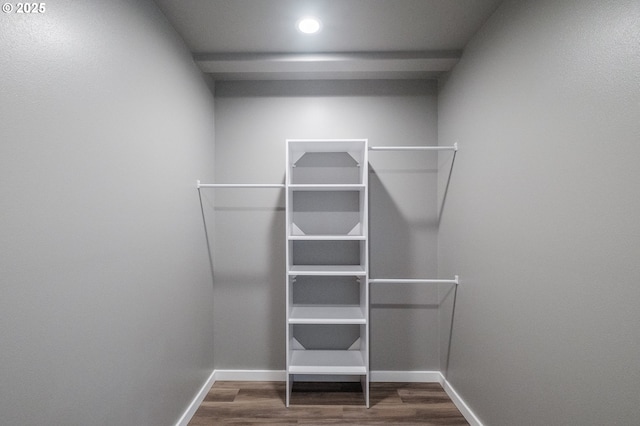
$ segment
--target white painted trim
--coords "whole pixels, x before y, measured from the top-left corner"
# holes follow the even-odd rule
[[[217,77],[226,77],[236,80],[277,80],[306,78],[307,79],[348,79],[361,78],[365,75],[372,75],[376,78],[408,78],[425,77],[434,73],[451,70],[460,58],[460,50],[429,52],[416,51],[394,52],[311,53],[212,53],[195,55],[194,59],[203,72],[210,73]]]
[[[218,381],[286,381],[286,372],[283,370],[215,370],[215,380]]]
[[[370,378],[371,382],[411,382],[420,383],[418,382],[427,383],[440,383],[441,375],[439,371],[371,371],[371,375]]]
[[[201,388],[195,396],[183,414],[177,422],[175,426],[187,426],[189,422],[192,418],[204,399],[211,388],[215,381],[215,369],[210,375]]]
[[[442,383],[441,379],[441,375],[439,371],[371,371],[370,382],[413,382],[436,383]],[[229,381],[286,381],[286,372],[283,370],[215,370],[215,380],[220,381],[224,380]]]
[[[480,420],[464,401],[451,385],[440,372],[440,382],[446,392],[461,413],[470,424],[470,426],[483,426],[483,424]]]
[[[370,382],[407,382],[440,383],[453,402],[471,426],[485,426],[464,401],[442,374],[438,371],[370,371]],[[213,385],[217,381],[284,381],[288,378],[285,370],[214,370],[194,398],[176,424],[176,426],[187,426],[189,422]]]

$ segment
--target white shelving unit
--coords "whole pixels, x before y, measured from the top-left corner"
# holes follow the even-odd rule
[[[451,146],[385,146],[369,147],[367,139],[313,140],[290,139],[286,141],[286,183],[196,183],[198,190],[206,188],[231,189],[254,188],[271,188],[284,189],[286,193],[286,370],[286,406],[289,406],[293,382],[298,378],[309,381],[309,377],[337,381],[360,377],[365,403],[369,408],[369,383],[370,379],[369,356],[369,288],[371,284],[459,284],[458,274],[453,279],[427,278],[370,278],[368,263],[368,151],[454,151],[454,156],[458,149],[457,143]]]
[[[286,402],[288,407],[294,381],[301,375],[321,380],[323,375],[334,380],[339,376],[347,380],[360,375],[366,407],[369,407],[369,302],[368,279],[368,193],[367,188],[368,148],[367,139],[348,140],[287,140],[286,201],[287,274],[286,283],[286,369],[287,373]]]

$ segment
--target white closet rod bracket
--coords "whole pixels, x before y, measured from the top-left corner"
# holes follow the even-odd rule
[[[204,188],[285,188],[285,184],[255,184],[251,183],[247,184],[204,184],[197,180],[197,186],[196,184],[197,189]]]
[[[458,142],[451,146],[373,146],[369,147],[369,150],[374,151],[445,151],[449,150],[458,151]]]
[[[406,283],[425,284],[441,283],[444,284],[454,284],[459,285],[459,276],[455,274],[454,279],[370,279],[369,282],[374,284],[377,283],[391,284],[395,283],[400,284]]]

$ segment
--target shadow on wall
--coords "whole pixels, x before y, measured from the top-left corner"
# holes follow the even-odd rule
[[[440,369],[444,377],[447,377],[453,338],[453,334],[455,319],[455,314],[458,285],[442,284],[438,285],[439,299],[440,344],[441,356]],[[446,173],[446,179],[442,183],[442,190],[439,192],[438,227],[440,226],[445,210],[447,198],[452,178],[457,151],[455,151],[451,155],[443,155],[444,159],[438,166],[439,170],[443,172],[448,169]],[[442,275],[453,271],[438,271]],[[458,270],[453,273],[459,273]]]
[[[436,214],[427,215],[424,220],[415,218],[425,216],[420,206],[429,203],[429,199],[435,200],[435,195],[428,190],[416,196],[412,194],[415,188],[423,189],[423,179],[437,171],[427,168],[408,169],[404,166],[396,170],[390,162],[381,164],[392,167],[377,168],[369,167],[370,220],[370,278],[417,278],[436,275],[436,259],[427,259],[432,252],[423,250],[436,245]],[[371,292],[371,370],[416,370],[435,369],[438,362],[437,342],[438,338],[438,301],[436,287],[418,284],[372,284]],[[406,212],[399,209],[399,205],[403,201],[394,198],[394,194],[398,197],[413,197]]]
[[[371,97],[392,96],[415,97],[424,96],[424,92],[416,89],[415,81],[394,80],[392,84],[382,84],[375,80],[360,80],[357,85],[351,80],[303,80],[277,81],[273,80],[267,84],[263,81],[227,81],[215,87],[215,97],[220,98],[235,98],[249,97],[253,98],[268,97],[296,98],[317,97]]]
[[[454,151],[453,154],[444,161],[442,167],[443,171],[447,164],[450,160],[450,164],[448,167],[448,172],[446,182],[443,190],[441,199],[439,200],[438,223],[438,227],[440,225],[446,204],[447,197],[454,168],[457,151]],[[439,170],[442,168],[439,164]]]
[[[280,370],[284,369],[284,327],[270,327],[269,324],[285,324],[284,296],[285,286],[285,224],[284,191],[277,189],[218,188],[202,191],[200,195],[202,204],[205,231],[208,235],[208,247],[212,271],[214,294],[214,355],[216,368],[231,369],[251,369],[255,368]],[[262,351],[248,350],[252,344],[265,350]]]
[[[410,271],[411,267],[407,244],[411,238],[409,230],[410,226],[399,210],[396,204],[376,172],[370,165],[369,170],[369,232],[370,262],[369,269],[371,278],[386,278],[388,274],[399,274],[403,271]]]
[[[203,227],[206,243],[211,275],[211,283],[213,287],[213,275],[214,271],[213,266],[213,256],[211,246],[212,242],[211,242],[209,230],[207,226],[207,215],[205,212],[205,207],[203,201],[203,196],[202,192],[200,188],[198,188],[198,194],[202,216],[203,222]],[[210,211],[213,212],[214,208],[213,203],[213,199],[207,196],[207,207],[206,211]]]
[[[206,244],[211,276],[210,275],[212,290],[214,287],[214,269],[212,245],[213,244],[212,235],[212,230],[208,227],[208,223],[213,223],[214,203],[213,192],[208,192],[203,194],[202,190],[198,187],[198,196],[200,204],[202,216],[204,233]],[[213,348],[215,345],[215,334],[212,328],[211,332],[212,346]],[[211,302],[213,305],[213,297]]]
[[[446,379],[449,366],[453,335],[455,316],[456,301],[457,295],[458,285],[452,285],[449,284],[440,286],[439,291],[443,294],[439,302],[441,327],[441,340],[440,344],[441,352],[446,351],[442,356],[444,358],[443,365],[441,365],[441,372]],[[443,287],[447,289],[442,290]]]
[[[286,298],[285,294],[286,266],[286,245],[285,203],[285,190],[280,191],[277,199],[276,210],[273,215],[269,238],[269,276],[273,282],[280,283],[281,292],[270,292],[270,300],[268,304],[267,320],[268,324],[285,324],[285,308]],[[269,327],[269,341],[278,343],[274,345],[279,347],[283,351],[281,355],[279,351],[268,351],[269,357],[268,365],[280,370],[285,370],[286,366],[286,355],[284,351],[286,341],[286,337],[284,327]],[[282,183],[285,183],[283,178]]]

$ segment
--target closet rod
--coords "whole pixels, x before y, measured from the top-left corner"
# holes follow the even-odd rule
[[[428,284],[435,283],[454,284],[459,285],[459,276],[455,274],[454,279],[370,279],[368,283],[407,283]]]
[[[457,141],[453,146],[373,146],[369,147],[369,150],[374,151],[439,151],[449,150],[458,151],[458,146]]]
[[[284,188],[286,184],[202,184],[198,179],[196,187],[199,189],[202,188]]]

